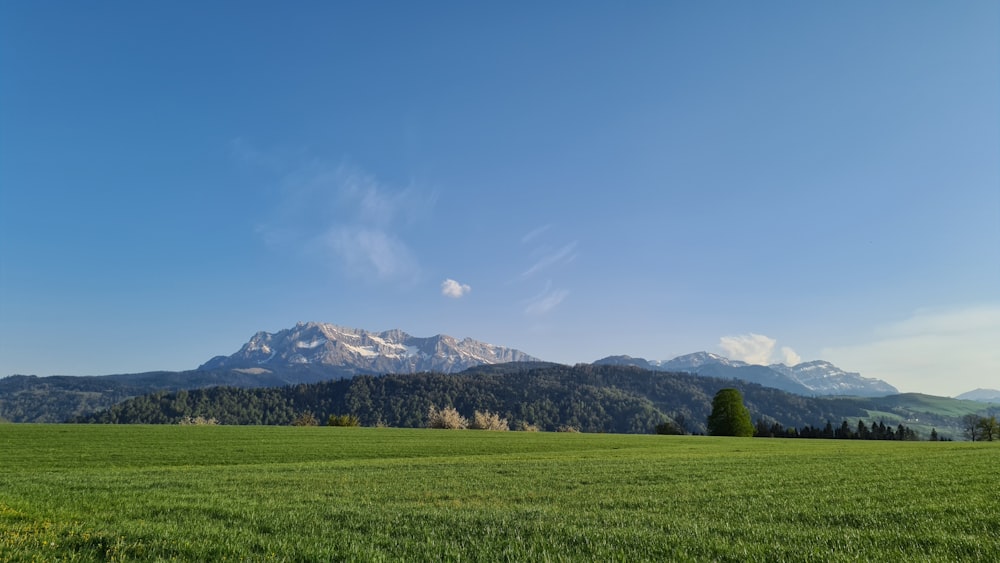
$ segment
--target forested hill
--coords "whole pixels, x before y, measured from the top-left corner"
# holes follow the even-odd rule
[[[331,366],[292,366],[277,372],[261,369],[196,370],[179,372],[154,372],[97,376],[54,376],[42,377],[18,375],[0,378],[0,416],[14,422],[61,422],[107,408],[129,398],[160,391],[175,391],[216,386],[250,387],[266,387],[315,382],[353,376],[354,372]]]
[[[548,431],[570,426],[586,432],[646,433],[662,422],[673,421],[689,432],[703,432],[713,396],[722,387],[739,388],[754,419],[761,418],[788,426],[816,425],[868,416],[866,412],[853,403],[803,397],[749,383],[677,373],[654,372],[631,367],[591,365],[568,366],[507,364],[474,368],[458,374],[423,373],[402,375],[358,376],[351,379],[273,388],[250,389],[223,387],[174,392],[159,392],[127,400],[99,413],[78,417],[77,422],[128,423],[175,423],[186,417],[216,418],[222,424],[289,424],[302,412],[311,412],[322,422],[331,415],[354,414],[365,425],[383,424],[400,427],[424,426],[429,406],[453,406],[462,414],[469,417],[475,410],[498,412],[514,425],[524,422]]]

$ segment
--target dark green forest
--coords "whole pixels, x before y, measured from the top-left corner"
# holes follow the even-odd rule
[[[0,417],[15,422],[34,422],[45,423],[62,422],[110,407],[127,399],[155,392],[225,386],[248,388],[257,387],[270,387],[321,381],[352,376],[353,372],[339,368],[302,366],[283,370],[279,373],[263,370],[252,372],[245,370],[195,370],[179,372],[160,371],[134,374],[122,374],[98,376],[54,376],[44,377],[17,375],[0,378]]]

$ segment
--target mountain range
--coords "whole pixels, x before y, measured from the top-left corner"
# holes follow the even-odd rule
[[[217,356],[200,366],[198,370],[236,369],[268,372],[293,366],[316,365],[337,367],[350,374],[411,373],[426,371],[453,373],[480,365],[516,362],[533,362],[539,360],[519,350],[488,344],[468,338],[458,340],[450,336],[414,337],[400,330],[392,330],[376,333],[324,323],[300,323],[294,327],[273,333],[258,332],[237,352],[229,356]]]
[[[665,361],[653,361],[627,356],[611,356],[594,362],[603,365],[628,365],[656,371],[685,372],[724,379],[739,379],[801,395],[834,395],[875,397],[897,394],[898,390],[886,382],[878,379],[862,377],[859,373],[847,372],[826,361],[812,361],[789,366],[782,364],[754,365],[706,352],[696,352]]]
[[[434,372],[456,373],[476,366],[541,360],[515,349],[485,343],[468,338],[458,340],[450,336],[414,337],[400,330],[391,330],[377,333],[325,323],[308,322],[275,333],[259,332],[231,356],[217,356],[197,368],[204,371],[224,369],[240,370],[246,373],[270,373],[298,366],[337,368],[345,376],[361,374]],[[848,395],[874,397],[899,393],[897,389],[884,381],[845,371],[826,361],[813,361],[790,366],[782,364],[754,365],[706,352],[697,352],[665,361],[653,361],[627,356],[612,356],[593,362],[598,365],[627,365],[655,371],[682,372],[725,379],[739,379],[801,395]]]

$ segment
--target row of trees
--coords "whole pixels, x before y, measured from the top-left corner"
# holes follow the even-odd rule
[[[756,425],[752,424],[750,412],[743,403],[743,398],[738,389],[726,388],[717,392],[713,398],[712,411],[707,420],[708,434],[717,436],[799,438],[883,440],[919,440],[918,433],[900,423],[895,429],[881,422],[868,426],[860,419],[856,426],[852,426],[845,420],[836,429],[829,420],[823,428],[806,425],[799,429],[792,427],[786,428],[778,422],[769,423],[759,418]],[[665,423],[656,429],[661,433],[673,433],[675,427]],[[936,430],[932,435],[932,439],[936,439]]]
[[[920,439],[918,434],[912,429],[900,423],[894,428],[890,425],[886,425],[881,421],[868,427],[863,420],[859,420],[856,426],[852,426],[845,419],[840,426],[835,428],[829,420],[823,428],[807,425],[799,429],[793,427],[785,428],[777,422],[769,424],[762,420],[758,420],[753,435],[757,437],[798,438],[884,440],[903,440],[914,441]],[[932,431],[932,439],[936,438],[936,431]]]

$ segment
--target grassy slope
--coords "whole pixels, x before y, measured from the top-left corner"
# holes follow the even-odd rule
[[[935,414],[942,416],[959,417],[969,414],[982,413],[989,405],[981,402],[934,396],[916,393],[908,393],[886,397],[881,399],[884,404],[895,405],[916,412]]]
[[[739,439],[684,437],[338,428],[4,425],[0,439],[0,561],[60,560],[335,560],[339,559],[604,560],[996,560],[1000,555],[1000,515],[995,482],[1000,450],[996,444]]]

